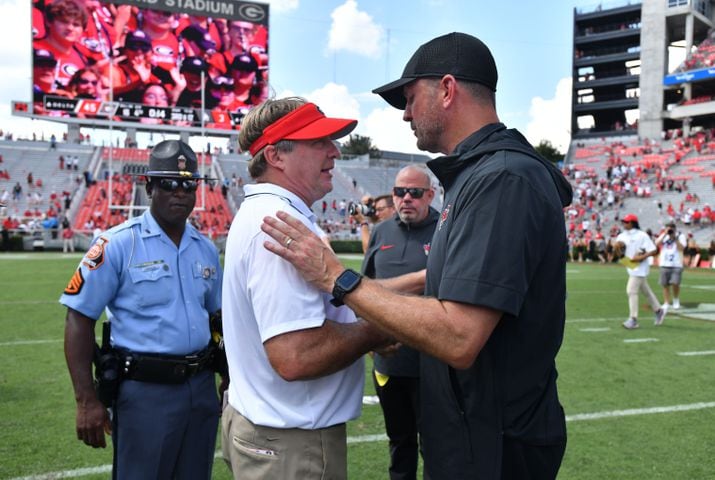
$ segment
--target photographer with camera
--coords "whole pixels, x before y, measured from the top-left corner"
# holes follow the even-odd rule
[[[679,297],[683,268],[683,252],[687,245],[686,236],[682,233],[677,231],[676,226],[674,222],[668,222],[664,231],[656,238],[656,245],[660,250],[659,262],[660,272],[659,284],[663,287],[664,303],[663,308],[667,309],[671,307],[676,310],[680,308],[680,302]]]
[[[65,331],[65,354],[77,402],[76,431],[78,439],[95,448],[106,448],[105,433],[111,433],[114,452],[113,479],[141,479],[174,478],[209,479],[211,475],[220,408],[215,382],[213,336],[221,301],[222,271],[216,247],[187,221],[194,207],[200,178],[195,154],[185,142],[169,140],[159,143],[151,151],[145,187],[152,204],[143,214],[101,234],[83,258],[60,299],[67,308]],[[95,344],[95,323],[104,310],[107,314],[101,348]],[[97,367],[97,393],[92,378],[93,357]]]
[[[394,216],[395,212],[393,199],[391,195],[382,195],[374,198],[367,196],[363,197],[360,204],[351,203],[348,210],[349,214],[353,217],[354,221],[359,222],[362,248],[364,254],[367,250],[370,237],[370,223],[377,224]]]

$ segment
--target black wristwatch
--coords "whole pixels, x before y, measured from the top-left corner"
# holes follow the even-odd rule
[[[362,280],[362,275],[359,273],[351,269],[346,269],[336,278],[332,293],[334,298],[330,300],[331,304],[337,307],[344,305],[343,299],[345,295],[355,290]]]

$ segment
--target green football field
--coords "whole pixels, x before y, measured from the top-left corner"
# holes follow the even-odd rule
[[[559,479],[715,479],[715,427],[715,270],[687,270],[684,274],[681,301],[684,307],[676,314],[670,313],[662,326],[654,327],[651,313],[642,301],[639,330],[627,331],[620,326],[627,314],[626,273],[622,267],[581,263],[568,265],[568,316],[563,346],[557,359],[560,395],[567,415],[568,445]],[[74,401],[62,349],[64,309],[56,302],[81,256],[47,253],[0,254],[0,386],[0,479],[109,478],[110,450],[93,450],[76,440],[74,430]],[[387,479],[388,452],[379,405],[367,403],[360,418],[349,424],[349,479]],[[214,469],[214,479],[231,478],[227,468],[218,457]],[[650,275],[651,286],[662,299],[655,269]],[[374,395],[370,380],[366,382],[365,396]],[[356,268],[360,261],[345,260]]]

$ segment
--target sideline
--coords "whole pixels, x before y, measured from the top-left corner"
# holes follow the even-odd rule
[[[715,408],[715,402],[700,402],[691,404],[657,407],[609,411],[570,415],[565,416],[567,422],[596,420],[641,415],[648,415],[699,410],[711,408]],[[53,472],[29,476],[13,478],[9,480],[50,480],[66,478],[74,478],[101,473],[106,473],[111,471],[111,465],[103,465],[95,467],[89,467],[72,470]],[[386,434],[376,434],[374,435],[365,435],[348,437],[347,444],[354,444],[370,442],[387,441]],[[216,453],[215,458],[221,458],[220,451]]]

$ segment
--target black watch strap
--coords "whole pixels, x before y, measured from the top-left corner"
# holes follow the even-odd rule
[[[356,289],[362,279],[362,275],[354,270],[350,269],[346,269],[337,277],[332,291],[333,299],[330,300],[331,304],[337,307],[344,305],[343,298],[349,293]]]

